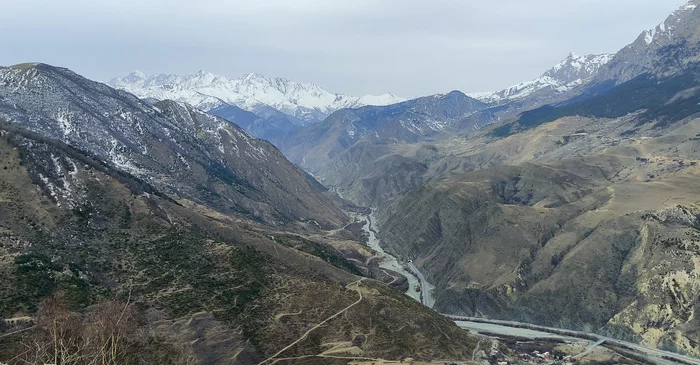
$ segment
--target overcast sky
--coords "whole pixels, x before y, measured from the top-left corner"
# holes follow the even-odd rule
[[[497,90],[538,76],[572,52],[581,54],[614,52],[631,42],[645,29],[655,26],[686,1],[680,0],[272,0],[0,0],[0,65],[37,61],[67,67],[89,78],[105,81],[138,69],[148,73],[194,73],[200,69],[233,77],[252,72],[314,82],[330,91],[357,95],[390,91],[405,98],[456,90],[468,92]]]

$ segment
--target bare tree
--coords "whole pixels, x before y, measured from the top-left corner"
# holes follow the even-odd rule
[[[79,314],[71,313],[67,308],[65,299],[61,293],[46,299],[41,302],[37,314],[37,325],[39,332],[34,340],[35,343],[42,341],[49,344],[49,353],[47,354],[49,358],[45,363],[58,364],[64,365],[71,364],[78,364],[77,360],[81,347],[81,336],[83,329],[83,325]],[[46,348],[45,344],[35,346],[37,349]]]
[[[68,311],[63,295],[58,294],[41,302],[36,317],[36,329],[32,334],[21,341],[22,352],[9,362],[13,364],[44,364],[67,365],[114,365],[131,363],[130,336],[137,327],[137,318],[135,309],[127,303],[105,302],[93,307],[85,316]]]
[[[124,303],[111,301],[98,304],[88,315],[88,326],[86,335],[92,339],[96,340],[97,348],[93,349],[92,354],[100,359],[98,364],[104,365],[123,364],[128,363],[129,347],[129,335],[133,333],[137,327],[137,317],[136,312],[132,306]]]

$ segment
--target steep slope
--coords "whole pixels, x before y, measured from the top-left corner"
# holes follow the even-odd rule
[[[660,128],[665,125],[700,113],[700,62],[689,60],[682,69],[660,74],[648,73],[643,74],[631,80],[595,94],[578,97],[558,106],[546,106],[522,113],[514,122],[503,124],[493,131],[494,136],[503,136],[540,125],[567,116],[581,116],[605,118],[618,118],[631,113],[638,113],[639,125],[648,122],[653,123]],[[668,62],[673,62],[678,53],[673,52],[660,59],[658,66],[660,71],[665,68]]]
[[[488,118],[493,121],[502,121],[517,117],[519,113],[548,104],[568,103],[571,98],[584,99],[617,85],[627,82],[647,73],[668,76],[682,71],[688,63],[693,63],[698,49],[698,12],[697,7],[700,3],[696,0],[691,0],[656,27],[642,32],[637,39],[614,55],[597,55],[579,56],[572,53],[563,61],[534,80],[522,83],[497,92],[475,93],[469,96],[490,104],[492,108],[478,116],[482,118]]]
[[[234,214],[277,225],[297,224],[301,221],[314,221],[324,227],[337,226],[346,221],[345,215],[324,196],[324,190],[316,181],[287,161],[277,149],[267,142],[253,138],[233,123],[204,113],[184,104],[168,101],[159,103],[157,107],[150,106],[132,95],[86,79],[68,70],[41,64],[27,64],[0,69],[0,118],[49,138],[60,139],[152,184],[162,191],[185,202],[208,205],[222,212]]]
[[[698,86],[700,82],[700,61],[696,56],[700,50],[700,11],[697,1],[692,1],[670,15],[668,19],[655,28],[644,32],[635,41],[618,52],[612,60],[599,70],[586,89],[581,90],[579,95],[553,106],[547,105],[524,113],[514,122],[502,126],[495,131],[495,135],[505,135],[555,120],[560,117],[577,115],[594,117],[617,118],[633,112],[642,111],[639,123],[652,121],[661,126],[693,115],[700,112]]]
[[[525,321],[598,332],[694,355],[700,354],[695,318],[689,313],[697,313],[698,261],[697,204],[700,200],[699,180],[700,144],[695,136],[700,133],[697,119],[686,119],[659,129],[651,122],[640,127],[634,115],[612,120],[592,118],[565,118],[499,140],[486,135],[470,140],[436,164],[476,170],[469,174],[446,173],[386,206],[379,212],[382,238],[393,252],[406,259],[413,259],[436,287],[436,309],[447,312]],[[429,172],[439,168],[428,165]]]
[[[206,111],[222,106],[223,104],[213,105],[207,97],[214,97],[224,102],[253,112],[257,109],[265,106],[274,108],[305,123],[314,123],[322,120],[333,112],[343,108],[356,107],[367,105],[390,105],[404,100],[388,93],[380,96],[355,97],[328,92],[311,83],[301,83],[279,78],[268,78],[258,74],[249,74],[237,79],[233,79],[200,71],[196,74],[183,76],[175,75],[159,75],[147,76],[139,71],[122,78],[114,78],[108,83],[113,87],[126,90],[142,98],[168,99],[186,102]]]
[[[470,96],[489,104],[489,108],[468,118],[465,122],[470,123],[488,124],[503,121],[509,121],[518,117],[522,112],[546,105],[563,103],[589,89],[599,70],[605,66],[612,59],[613,55],[593,55],[581,56],[571,53],[567,58],[547,71],[539,78],[513,86],[504,90],[493,92],[469,94]]]
[[[383,107],[365,107],[357,109],[349,109],[338,111],[321,123],[301,129],[278,143],[287,156],[293,161],[312,173],[316,173],[335,157],[357,143],[368,143],[419,142],[452,130],[456,124],[473,114],[486,108],[486,105],[457,91],[446,94],[430,96]],[[475,129],[480,125],[471,125],[470,128]]]
[[[70,353],[73,363],[88,363],[95,340],[98,352],[104,338],[86,331],[82,338],[75,321],[93,316],[106,300],[117,300],[114,318],[102,318],[106,322],[123,319],[127,337],[108,340],[121,343],[115,363],[152,364],[174,363],[249,364],[282,357],[298,358],[319,363],[338,362],[324,356],[339,356],[347,360],[383,358],[397,360],[407,355],[424,360],[443,359],[464,360],[470,357],[476,340],[436,313],[383,284],[356,276],[359,272],[332,247],[318,244],[323,249],[321,257],[297,250],[295,241],[285,243],[269,237],[282,234],[267,227],[220,216],[207,217],[160,194],[150,185],[93,156],[14,125],[0,124],[0,288],[0,316],[34,320],[41,325],[18,331],[1,332],[0,360],[10,363],[47,363],[54,361],[53,342],[56,336]],[[61,318],[49,325],[62,329],[43,338],[43,318],[52,313],[41,301],[55,294],[67,299],[66,307],[73,312],[69,328]],[[127,324],[128,313],[137,313]],[[35,314],[38,305],[43,311]]]

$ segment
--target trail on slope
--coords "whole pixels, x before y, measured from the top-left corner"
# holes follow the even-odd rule
[[[485,338],[487,337],[482,337],[478,342],[475,347],[472,353],[472,361],[476,361],[475,359],[477,352],[478,352],[482,342],[487,339]]]
[[[36,325],[29,327],[12,332],[2,335],[0,335],[0,338],[3,338],[18,334],[24,332],[31,330],[37,327]]]
[[[357,281],[347,285],[346,288],[350,290],[354,290],[359,294],[358,300],[314,326],[308,330],[299,338],[267,359],[259,363],[258,365],[262,365],[267,363],[275,359],[275,358],[305,339],[309,334],[320,327],[324,325],[331,320],[339,316],[358,304],[363,300],[362,292],[359,289],[359,285],[364,279],[363,277]],[[352,286],[357,286],[353,289]]]
[[[594,343],[592,343],[586,348],[584,352],[575,356],[572,357],[574,358],[581,358],[589,354],[597,347],[601,345],[607,341],[608,340],[604,338]]]

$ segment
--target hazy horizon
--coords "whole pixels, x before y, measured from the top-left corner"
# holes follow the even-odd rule
[[[108,3],[73,0],[57,3],[39,0],[28,0],[7,5],[0,17],[0,31],[13,36],[0,39],[0,45],[14,51],[0,57],[0,64],[7,65],[25,62],[42,62],[69,68],[89,78],[104,82],[139,69],[148,74],[162,73],[191,74],[201,70],[234,78],[249,73],[314,83],[330,91],[354,95],[392,93],[407,98],[456,90],[466,93],[497,90],[538,76],[572,52],[583,55],[615,52],[634,40],[644,30],[654,26],[687,1],[623,0],[612,3],[601,0],[574,0],[563,6],[560,1],[551,0],[487,2],[483,1],[455,2],[440,0],[428,3],[398,0],[339,2],[308,0],[254,2],[206,0],[197,2],[153,0],[145,4],[135,0]]]

